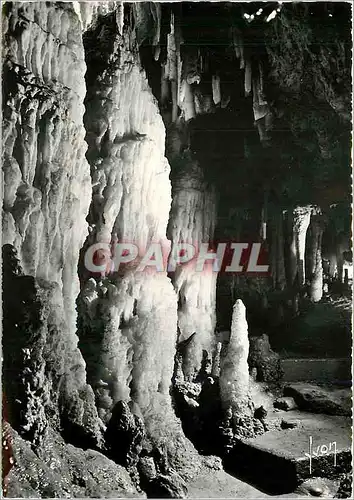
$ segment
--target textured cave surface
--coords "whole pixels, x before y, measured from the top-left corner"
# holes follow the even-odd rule
[[[221,462],[241,439],[258,437],[272,428],[262,412],[272,407],[272,396],[265,384],[281,385],[280,355],[289,352],[298,357],[349,358],[351,331],[348,303],[351,292],[350,192],[350,10],[347,4],[256,4],[129,3],[105,2],[3,2],[3,211],[2,215],[3,309],[3,392],[4,492],[10,497],[183,497],[204,493],[196,487],[200,478],[222,489],[225,479]],[[214,249],[216,242],[262,242],[271,270],[265,275],[216,273],[209,261],[201,273],[191,265],[178,265],[163,272],[139,270],[139,264],[151,242],[161,245],[165,262],[181,242],[199,247],[204,242]],[[113,246],[118,240],[138,246],[138,260],[119,268],[90,273],[85,264],[86,251],[98,241]],[[254,495],[256,490],[238,487],[241,495]],[[329,35],[336,41],[332,45],[324,44]],[[266,22],[276,6],[276,18]],[[244,15],[253,13],[252,23]]]

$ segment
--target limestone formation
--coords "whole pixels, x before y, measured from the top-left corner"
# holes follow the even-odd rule
[[[251,371],[254,367],[258,373],[256,379],[259,381],[274,382],[280,381],[282,374],[280,363],[280,356],[271,349],[268,336],[264,334],[258,337],[250,337],[249,341],[250,342],[248,363]]]
[[[310,297],[313,302],[317,302],[321,300],[323,293],[323,275],[322,254],[321,247],[322,249],[323,221],[321,213],[315,213],[311,216],[310,227],[310,278]]]
[[[305,246],[307,229],[309,228],[312,207],[298,207],[294,210],[292,215],[293,219],[292,239],[290,249],[291,275],[292,283],[297,276],[298,283],[301,287],[305,282]]]
[[[192,380],[201,369],[203,350],[211,357],[215,341],[214,331],[215,327],[216,287],[217,272],[213,272],[213,261],[206,261],[202,273],[196,269],[196,258],[189,263],[176,265],[172,275],[173,282],[179,299],[178,324],[181,333],[179,341],[185,340],[195,333],[193,340],[186,349],[183,358],[183,371],[186,378]],[[183,158],[185,165],[174,181],[174,194],[171,209],[169,225],[169,232],[172,242],[171,252],[173,253],[175,246],[182,242],[191,245],[197,255],[201,244],[211,240],[214,232],[216,212],[215,190],[207,188],[200,166],[186,153]]]
[[[220,389],[222,405],[227,409],[231,408],[233,413],[237,415],[249,414],[249,370],[247,361],[249,352],[248,327],[246,317],[246,310],[242,301],[239,298],[234,304],[230,339],[225,356],[221,358],[220,369]]]

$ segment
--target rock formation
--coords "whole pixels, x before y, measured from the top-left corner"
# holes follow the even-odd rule
[[[245,306],[239,298],[234,304],[230,339],[225,356],[221,359],[220,376],[220,385],[222,404],[227,408],[231,407],[236,413],[240,412],[249,404],[249,382],[248,365],[247,363],[249,351],[248,328],[247,324]]]

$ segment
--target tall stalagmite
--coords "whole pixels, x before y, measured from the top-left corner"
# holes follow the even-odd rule
[[[314,209],[313,213],[312,213],[309,227],[310,231],[309,238],[310,251],[309,262],[310,297],[313,302],[318,302],[321,300],[323,293],[323,277],[322,254],[321,247],[322,249],[322,237],[324,226],[323,217],[319,209]]]
[[[293,285],[296,277],[299,285],[303,285],[305,282],[305,247],[307,230],[310,223],[310,219],[312,210],[312,206],[306,206],[304,207],[297,207],[293,210],[291,219],[292,227],[292,233],[290,247],[290,276],[291,282]]]
[[[108,422],[118,401],[127,401],[133,413],[143,418],[148,437],[157,445],[166,448],[172,464],[183,469],[179,451],[184,448],[186,457],[194,450],[184,437],[172,409],[169,393],[174,364],[175,347],[177,339],[177,297],[167,274],[142,258],[153,243],[158,254],[163,248],[164,268],[170,244],[165,235],[171,202],[170,171],[168,161],[164,156],[165,130],[157,105],[140,64],[133,33],[128,26],[123,33],[116,19],[116,13],[112,13],[100,18],[83,35],[88,65],[85,121],[93,189],[89,217],[90,231],[85,248],[97,242],[119,242],[131,243],[139,247],[139,256],[127,267],[116,261],[114,272],[96,281],[83,269],[83,286],[79,301],[80,346],[87,364],[88,379],[95,392],[99,414],[104,422]],[[101,60],[104,53],[107,60]]]
[[[237,299],[234,305],[233,310],[231,330],[230,338],[225,355],[221,357],[220,370],[220,392],[222,403],[225,409],[231,408],[235,420],[244,415],[250,416],[249,383],[249,376],[247,359],[249,351],[248,328],[246,317],[246,310],[242,300]]]

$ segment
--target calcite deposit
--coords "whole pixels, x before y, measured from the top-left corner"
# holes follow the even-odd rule
[[[87,385],[85,362],[77,346],[75,301],[80,289],[77,271],[80,250],[87,232],[86,218],[91,196],[91,181],[89,165],[85,156],[87,148],[83,123],[86,69],[80,22],[69,3],[60,7],[54,4],[15,3],[4,5],[4,70],[3,161],[4,181],[9,190],[5,189],[3,220],[3,242],[8,248],[3,258],[5,275],[4,282],[4,297],[13,301],[19,290],[23,298],[11,310],[5,306],[4,340],[20,337],[12,346],[10,354],[20,358],[21,370],[17,375],[28,396],[16,402],[15,392],[4,387],[11,409],[20,404],[24,428],[28,433],[33,425],[38,428],[33,431],[37,440],[46,427],[46,419],[54,415],[57,425],[62,416],[67,422],[68,432],[72,432],[72,426],[80,426],[92,416],[96,444],[100,439],[100,427],[91,387]],[[37,322],[29,317],[36,309]],[[12,261],[17,257],[22,270]],[[23,377],[28,377],[29,385],[24,383]],[[5,370],[6,375],[14,382],[9,372]],[[33,309],[33,296],[37,305]]]
[[[221,395],[223,403],[227,407],[231,406],[237,409],[242,408],[247,402],[249,391],[249,378],[247,361],[249,351],[248,330],[245,312],[245,307],[241,300],[237,300],[234,306],[230,339],[227,349],[227,353],[221,362],[220,382],[221,386]],[[235,358],[237,358],[237,362],[234,362]]]

